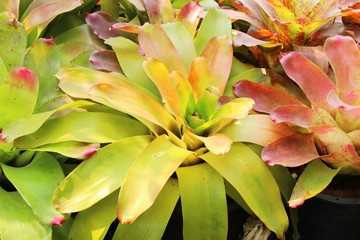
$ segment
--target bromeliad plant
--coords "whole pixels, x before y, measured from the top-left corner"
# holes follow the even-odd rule
[[[235,19],[239,19],[247,22],[251,25],[247,32],[254,40],[248,39],[250,49],[258,64],[263,67],[268,67],[279,72],[282,71],[279,61],[279,53],[293,50],[299,46],[315,46],[323,43],[323,40],[331,34],[335,33],[340,34],[344,34],[344,26],[342,23],[334,24],[335,19],[340,16],[350,16],[356,12],[351,7],[355,1],[344,1],[334,0],[330,1],[322,0],[318,1],[298,0],[245,0],[235,1],[232,0],[228,1],[218,1],[224,5],[230,5],[239,12],[228,12]],[[240,31],[237,38],[243,39],[245,34]],[[257,42],[262,39],[265,42]],[[297,51],[305,49],[299,48]]]
[[[327,74],[307,58],[297,52],[292,52],[282,57],[281,63],[286,73],[302,90],[306,95],[310,103],[309,106],[288,94],[274,87],[243,81],[238,82],[235,87],[235,95],[243,97],[252,97],[255,101],[255,111],[269,113],[272,120],[277,123],[285,123],[298,130],[297,134],[282,138],[265,147],[262,153],[263,160],[271,165],[279,164],[288,167],[306,166],[299,178],[292,194],[289,204],[293,207],[300,205],[307,199],[314,196],[323,190],[331,181],[336,174],[359,174],[360,167],[359,148],[359,72],[360,54],[357,43],[350,37],[340,36],[336,36],[326,39],[324,46],[324,50],[334,74]]]
[[[181,197],[184,239],[226,239],[228,223],[226,194],[230,195],[240,202],[244,208],[258,216],[278,237],[282,237],[288,226],[288,221],[277,184],[268,168],[251,148],[221,132],[226,127],[236,125],[236,129],[241,129],[242,121],[252,109],[254,102],[248,98],[236,98],[223,95],[231,86],[227,85],[232,63],[231,19],[225,14],[217,10],[209,11],[198,29],[200,5],[191,2],[182,8],[176,18],[161,24],[146,23],[138,28],[138,44],[123,37],[110,38],[105,41],[116,53],[122,73],[95,70],[78,66],[64,66],[58,74],[61,89],[72,97],[78,99],[89,99],[102,105],[108,112],[130,115],[148,129],[136,134],[132,131],[141,125],[123,125],[122,120],[98,122],[114,138],[109,138],[105,145],[71,172],[59,186],[53,197],[53,201],[57,210],[63,213],[79,212],[70,233],[71,239],[102,239],[110,225],[117,217],[120,221],[113,238],[118,239],[141,238],[160,239],[177,202]],[[273,139],[293,132],[285,126],[282,132],[267,137]],[[112,128],[130,132],[128,137],[115,136],[117,132],[111,132]],[[249,133],[248,138],[258,138]]]

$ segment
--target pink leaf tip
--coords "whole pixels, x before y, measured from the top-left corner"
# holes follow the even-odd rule
[[[65,220],[66,219],[62,216],[60,217],[54,217],[51,221],[51,225],[54,226],[61,226],[62,224]]]
[[[86,150],[84,154],[85,159],[90,157],[91,156],[99,149],[99,145],[97,144],[93,145],[92,145],[87,149]]]
[[[46,38],[42,38],[42,41],[47,44],[52,46],[56,45],[55,44],[53,37],[49,38],[48,39]]]

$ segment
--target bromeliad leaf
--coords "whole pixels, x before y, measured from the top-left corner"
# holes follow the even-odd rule
[[[74,170],[68,175],[54,193],[53,200],[55,207],[58,211],[63,213],[80,211],[89,207],[96,203],[120,187],[129,169],[133,162],[153,139],[151,136],[137,136],[135,137],[127,138],[108,145],[100,149],[89,159],[83,162]]]
[[[168,137],[165,135],[156,138],[138,157],[134,162],[128,172],[121,189],[117,209],[118,217],[121,223],[126,224],[134,222],[136,218],[150,207],[153,203],[161,190],[170,177],[187,157],[188,157],[193,153],[185,149],[179,147],[170,142]]]
[[[16,68],[11,70],[5,78],[0,84],[0,115],[2,116],[0,119],[0,128],[2,128],[6,125],[12,122],[21,118],[26,117],[32,114],[36,104],[38,91],[39,87],[39,81],[37,77],[34,72],[25,68]]]

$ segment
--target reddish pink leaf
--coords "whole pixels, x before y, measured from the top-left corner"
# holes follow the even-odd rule
[[[115,72],[122,72],[117,59],[116,55],[114,51],[106,50],[102,50],[104,51],[94,51],[94,53],[90,56],[89,60],[92,65],[97,69],[101,70],[105,70]]]
[[[295,167],[300,166],[309,162],[314,159],[318,158],[319,156],[314,142],[314,138],[313,134],[295,134],[280,139],[272,143],[263,149],[261,154],[263,161],[271,165],[281,165],[287,167]]]
[[[233,86],[234,90],[234,94],[239,97],[245,97],[252,98],[255,102],[254,108],[256,111],[269,113],[274,108],[278,106],[287,105],[301,105],[305,106],[298,100],[290,95],[279,89],[272,86],[267,85],[260,83],[253,82],[246,80],[241,80]]]
[[[326,39],[324,46],[326,54],[335,73],[336,79],[337,88],[344,92],[355,92],[359,93],[360,89],[360,53],[357,45],[353,38],[345,36],[336,36]]]
[[[330,108],[327,102],[327,95],[331,90],[335,90],[335,86],[326,74],[317,66],[303,55],[297,52],[292,52],[285,55],[280,61],[286,73],[291,79],[297,83],[304,92],[310,101],[313,105],[318,106],[330,112]]]
[[[322,123],[321,118],[314,110],[306,106],[302,105],[287,105],[285,106],[279,106],[275,108],[270,112],[270,116],[272,120],[276,123],[286,123],[291,125],[300,126],[306,128],[310,127],[311,126],[317,125]]]
[[[120,36],[120,33],[112,28],[113,24],[118,23],[118,19],[111,16],[106,13],[98,11],[96,12],[87,14],[86,18],[86,22],[92,30],[98,37],[103,39],[107,39],[111,37],[115,37]]]

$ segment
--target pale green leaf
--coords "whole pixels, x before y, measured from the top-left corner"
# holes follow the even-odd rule
[[[166,135],[158,137],[146,148],[134,162],[129,170],[121,188],[118,205],[117,214],[121,223],[125,224],[134,222],[138,216],[148,209],[152,205],[163,187],[170,177],[185,159],[192,153],[185,149],[179,147],[173,144]]]
[[[114,235],[114,239],[125,239],[140,240],[144,239],[151,240],[156,240],[161,239],[171,215],[179,198],[179,193],[178,184],[176,180],[171,177],[160,192],[152,206],[146,211],[138,217],[134,223],[130,224],[119,224],[117,229]]]
[[[231,37],[231,20],[229,16],[224,12],[214,9],[210,9],[212,10],[209,10],[204,18],[194,41],[198,56],[202,52],[204,48],[210,39],[216,36],[221,36],[225,35],[229,37]]]
[[[37,153],[30,164],[29,164],[24,167],[18,168],[2,165],[2,170],[6,176],[16,188],[26,202],[31,208],[34,213],[41,222],[43,224],[49,226],[54,218],[64,218],[61,214],[56,211],[52,203],[52,195],[59,183],[63,180],[64,176],[62,169],[56,159],[48,153]]]
[[[341,168],[333,169],[330,168],[324,163],[319,159],[310,162],[301,174],[295,185],[289,201],[289,207],[296,207],[303,204],[305,200],[315,196],[322,191],[329,185],[333,178],[337,175]]]
[[[127,138],[117,142],[113,143],[106,146],[97,151],[92,157],[84,161],[74,170],[69,174],[57,189],[53,197],[54,204],[57,210],[61,212],[75,212],[83,210],[91,206],[111,193],[120,187],[132,163],[151,141],[153,137],[147,136],[139,136],[135,137]]]
[[[276,233],[278,237],[283,236],[288,226],[288,220],[286,212],[283,206],[279,189],[271,173],[264,162],[248,147],[241,143],[234,143],[228,153],[223,155],[216,155],[210,152],[200,156],[203,159],[213,167],[217,171],[238,191],[250,208],[268,228]]]
[[[116,206],[118,194],[118,191],[116,191],[111,194],[103,199],[92,206],[78,213],[75,218],[74,222],[69,233],[68,239],[96,240],[101,240],[105,237],[106,233],[109,228],[111,224],[116,218]]]
[[[0,234],[2,239],[7,240],[15,240],[19,239],[26,240],[32,240],[36,239],[49,240],[51,239],[51,233],[49,228],[46,229],[45,227],[41,225],[29,206],[27,205],[18,192],[7,192],[0,187]]]
[[[34,109],[36,104],[39,85],[38,79],[34,72],[25,68],[16,68],[11,70],[5,78],[0,84],[0,128],[2,128],[6,125],[21,118],[31,115]]]
[[[199,239],[227,239],[228,223],[226,201],[226,195],[224,181],[221,175],[206,163],[185,167],[181,167],[176,171],[179,181],[184,228],[183,226],[184,239],[192,240]]]

